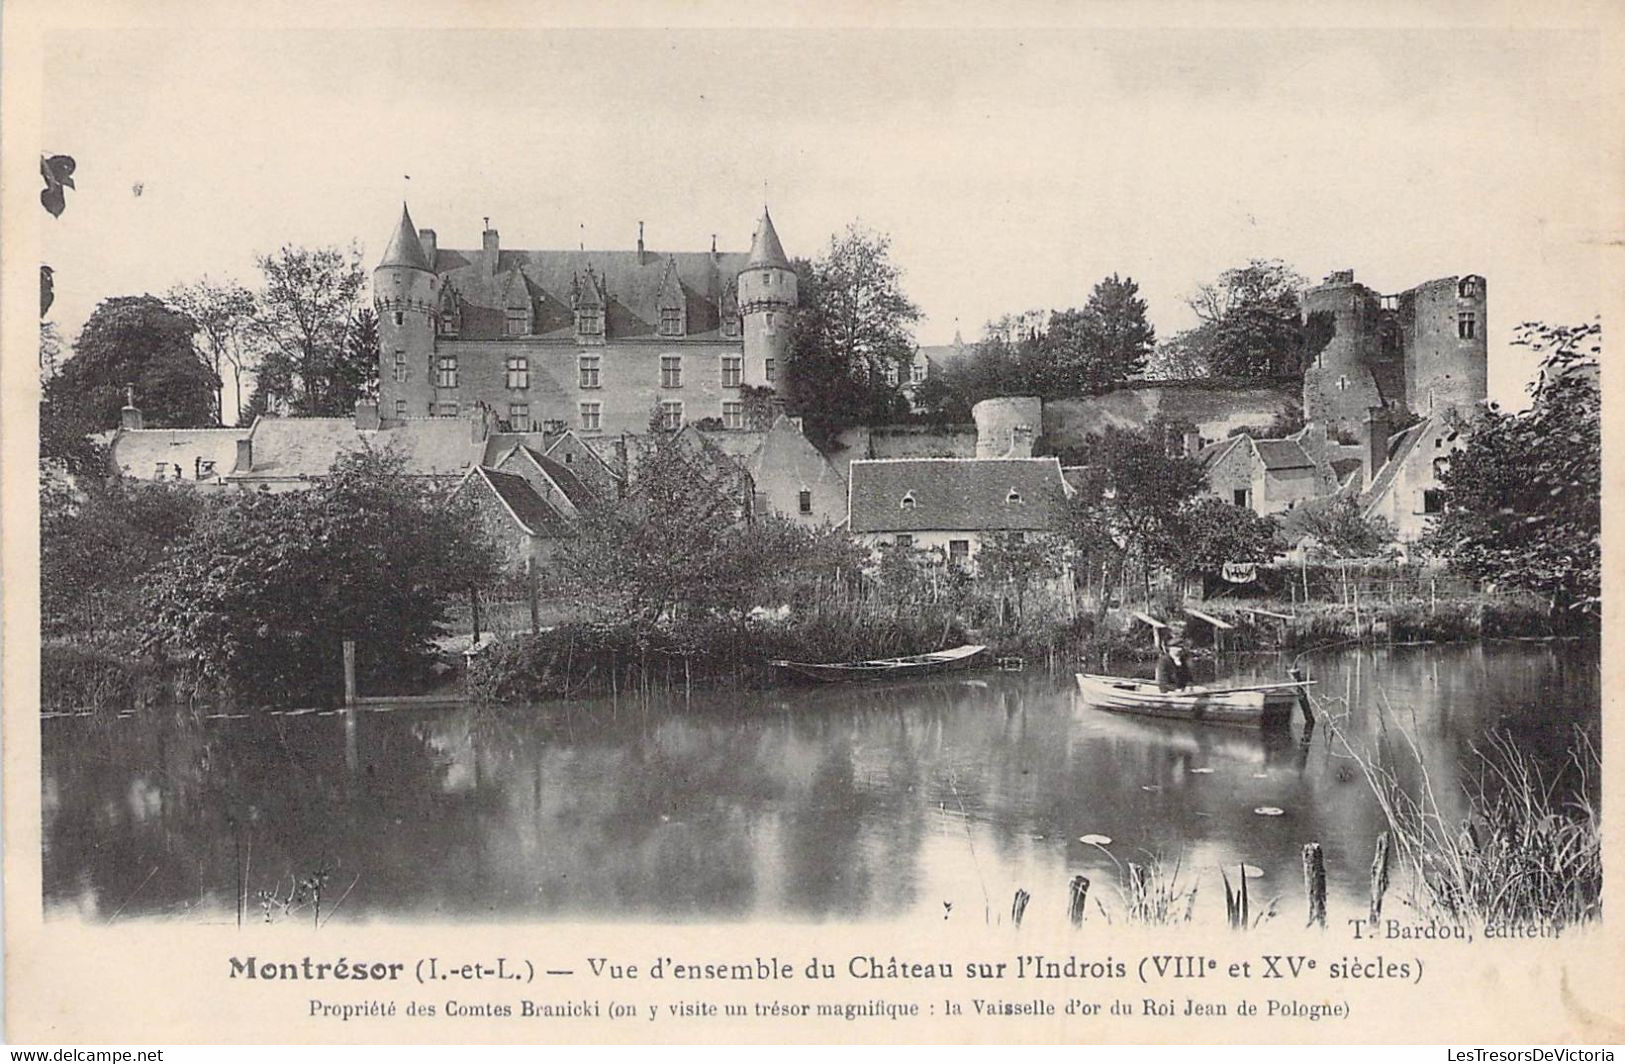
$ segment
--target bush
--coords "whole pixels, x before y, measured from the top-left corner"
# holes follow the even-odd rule
[[[66,644],[47,644],[41,647],[41,711],[47,713],[89,713],[98,715],[131,711],[150,705],[158,700],[163,685],[159,668],[151,662],[104,648]]]

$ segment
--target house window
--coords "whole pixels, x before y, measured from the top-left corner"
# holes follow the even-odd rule
[[[506,361],[506,387],[511,390],[520,390],[527,389],[529,381],[528,362],[528,356],[510,356]]]
[[[1463,279],[1459,285],[1459,293],[1462,298],[1475,298],[1478,293],[1476,278],[1469,277]]]
[[[1443,493],[1440,489],[1428,489],[1423,491],[1423,504],[1422,513],[1427,514],[1438,514],[1444,512]]]
[[[456,417],[458,414],[458,404],[454,401],[438,403],[435,408],[435,415],[438,417],[447,418]]]
[[[909,534],[897,534],[895,537],[895,546],[900,549],[912,549],[913,545],[913,537]]]
[[[911,365],[910,370],[910,384],[917,385],[924,381],[926,376],[926,368],[924,364],[916,362]]]
[[[1248,507],[1250,504],[1250,489],[1235,489],[1233,492],[1233,504],[1239,507]]]
[[[397,382],[404,382],[407,378],[407,361],[405,349],[396,349],[394,353],[393,370],[393,380]]]
[[[662,355],[661,360],[661,388],[680,388],[682,384],[682,376],[681,355]]]
[[[579,380],[579,387],[585,389],[595,389],[601,387],[600,374],[601,360],[600,356],[583,354],[578,358]]]
[[[405,418],[407,415],[407,401],[404,399],[395,399],[395,414],[397,418]]]
[[[1476,312],[1464,311],[1458,315],[1458,337],[1465,340],[1476,338]]]
[[[155,465],[154,479],[158,481],[165,481],[169,467],[169,463],[159,461]]]
[[[908,511],[914,510],[916,506],[916,500],[911,491],[902,496],[900,503],[901,509]]]
[[[949,559],[952,564],[963,566],[969,561],[969,541],[961,539],[949,540]]]
[[[669,431],[675,431],[681,428],[683,424],[683,404],[678,401],[665,401],[661,403],[662,424],[663,428]]]
[[[521,336],[528,334],[528,312],[523,308],[509,308],[506,313],[505,334],[509,336]]]
[[[722,420],[724,429],[744,429],[744,404],[740,402],[724,402],[722,406]]]
[[[510,430],[516,432],[530,432],[529,408],[528,404],[509,404],[509,418]]]
[[[577,310],[576,315],[578,333],[584,336],[592,336],[603,335],[603,321],[600,308],[596,307],[582,307]]]
[[[660,320],[659,331],[660,335],[670,337],[683,335],[683,313],[680,307],[665,307],[660,309]]]
[[[211,477],[215,474],[215,463],[213,460],[199,459],[195,472],[196,478],[200,480]]]
[[[888,359],[885,363],[882,370],[884,378],[888,387],[896,388],[899,383],[899,368],[895,361]]]
[[[776,359],[772,358],[766,358],[764,366],[764,378],[767,382],[771,383],[776,380]]]
[[[798,493],[798,510],[801,515],[810,515],[812,512],[812,499],[810,490],[806,489],[801,489]]]
[[[742,379],[742,355],[726,354],[722,356],[722,383],[724,387],[740,387]]]
[[[443,355],[438,358],[437,365],[436,386],[440,388],[456,388],[458,383],[457,364],[457,359],[455,355]]]
[[[598,431],[601,427],[601,402],[582,402],[579,407],[580,421],[583,430],[592,431]]]

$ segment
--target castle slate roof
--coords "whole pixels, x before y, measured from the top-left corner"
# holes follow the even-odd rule
[[[598,285],[589,283],[589,273],[601,285],[606,298],[605,323],[607,340],[658,339],[662,285],[676,284],[683,294],[688,339],[718,339],[721,335],[721,309],[748,257],[741,253],[665,252],[626,250],[499,250],[494,263],[490,252],[438,248],[433,269],[455,292],[461,307],[459,339],[496,339],[505,335],[505,311],[517,285],[528,291],[534,316],[529,338],[575,341],[574,292],[590,293]]]
[[[469,479],[479,477],[503,503],[527,533],[548,538],[567,538],[575,534],[571,522],[551,506],[520,476],[479,467],[468,472]]]
[[[766,207],[764,206],[763,214],[753,238],[752,246],[748,259],[748,266],[771,266],[788,269],[790,265]]]
[[[1067,490],[1058,459],[1051,457],[976,459],[951,458],[855,460],[849,466],[849,528],[853,533],[935,531],[1049,531],[1058,528],[1064,517]]]
[[[407,208],[403,202],[402,216],[390,239],[379,266],[404,266],[429,271],[431,267]]]

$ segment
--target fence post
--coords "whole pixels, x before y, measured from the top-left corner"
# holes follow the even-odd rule
[[[1308,921],[1306,926],[1319,925],[1323,930],[1326,926],[1326,902],[1327,880],[1321,844],[1312,842],[1303,847],[1303,863],[1306,892],[1308,896]]]
[[[357,701],[356,676],[355,669],[355,641],[346,639],[342,643],[342,647],[344,678],[344,698],[346,706],[354,706]]]

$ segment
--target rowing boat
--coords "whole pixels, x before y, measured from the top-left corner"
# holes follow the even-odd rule
[[[1136,715],[1249,726],[1274,726],[1287,724],[1300,692],[1315,681],[1299,681],[1216,688],[1191,688],[1163,691],[1154,682],[1079,673],[1076,677],[1080,691],[1090,704],[1100,709]]]
[[[791,671],[807,678],[821,682],[838,682],[914,675],[948,670],[966,664],[987,649],[981,645],[966,645],[936,652],[905,657],[838,663],[814,663],[774,660],[768,664]]]

